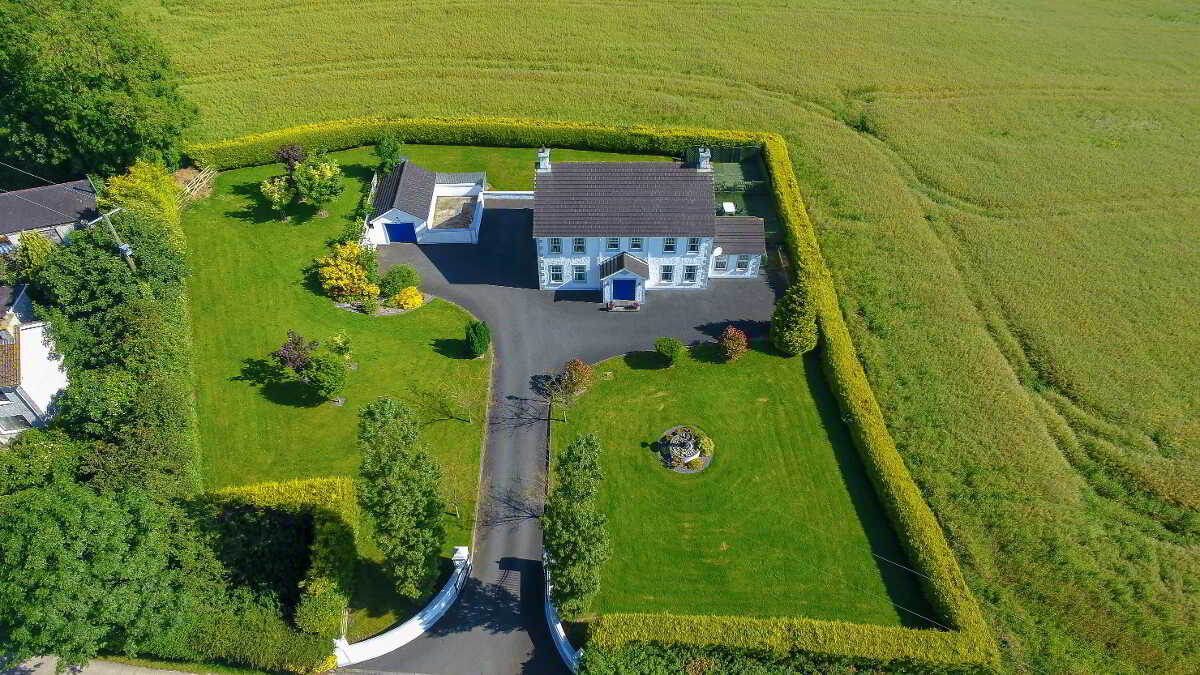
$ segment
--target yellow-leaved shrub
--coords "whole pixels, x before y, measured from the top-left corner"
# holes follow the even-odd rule
[[[348,301],[379,297],[379,287],[369,281],[366,268],[362,265],[363,247],[358,241],[333,244],[331,255],[316,259],[317,270],[323,289],[334,299]]]

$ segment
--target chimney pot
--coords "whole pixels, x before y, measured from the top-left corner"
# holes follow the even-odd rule
[[[703,147],[698,150],[698,165],[697,167],[699,171],[712,171],[711,160],[711,149]]]
[[[539,172],[551,172],[550,149],[546,147],[542,147],[538,149],[537,154],[536,170]]]

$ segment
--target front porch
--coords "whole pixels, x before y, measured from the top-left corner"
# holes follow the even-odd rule
[[[649,275],[649,264],[644,260],[628,253],[621,253],[601,263],[602,301],[610,311],[639,311],[645,300],[645,283]]]

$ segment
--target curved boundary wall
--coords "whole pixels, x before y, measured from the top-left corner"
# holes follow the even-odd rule
[[[580,659],[584,650],[574,648],[567,639],[562,623],[552,602],[550,593],[552,586],[548,569],[545,563],[545,556],[543,556],[543,567],[545,574],[544,611],[549,631],[557,651],[563,662],[572,673],[578,673]]]
[[[428,605],[409,620],[390,630],[360,642],[350,644],[343,638],[334,641],[335,653],[338,667],[345,667],[387,654],[405,645],[419,637],[432,627],[446,612],[456,600],[469,575],[471,565],[465,547],[459,547],[454,555],[455,569],[447,583]]]

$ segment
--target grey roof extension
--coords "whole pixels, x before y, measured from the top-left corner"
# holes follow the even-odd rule
[[[625,252],[604,261],[601,265],[601,279],[605,279],[623,270],[627,270],[635,274],[644,279],[649,279],[649,266],[647,262],[642,259]]]
[[[723,254],[766,254],[765,226],[762,218],[745,216],[716,216],[715,221],[715,232],[714,246],[721,248]]]
[[[710,237],[714,235],[714,198],[712,174],[676,162],[555,162],[549,172],[537,172],[533,220],[533,236],[651,236],[689,236]]]
[[[477,184],[486,186],[486,172],[438,172],[434,175],[436,184]]]
[[[0,193],[0,234],[4,234],[92,220],[97,214],[95,193],[88,180],[84,179],[71,182]]]
[[[425,220],[429,218],[436,180],[434,173],[409,161],[404,161],[394,169],[380,181],[373,202],[373,211],[372,220],[394,208]]]

